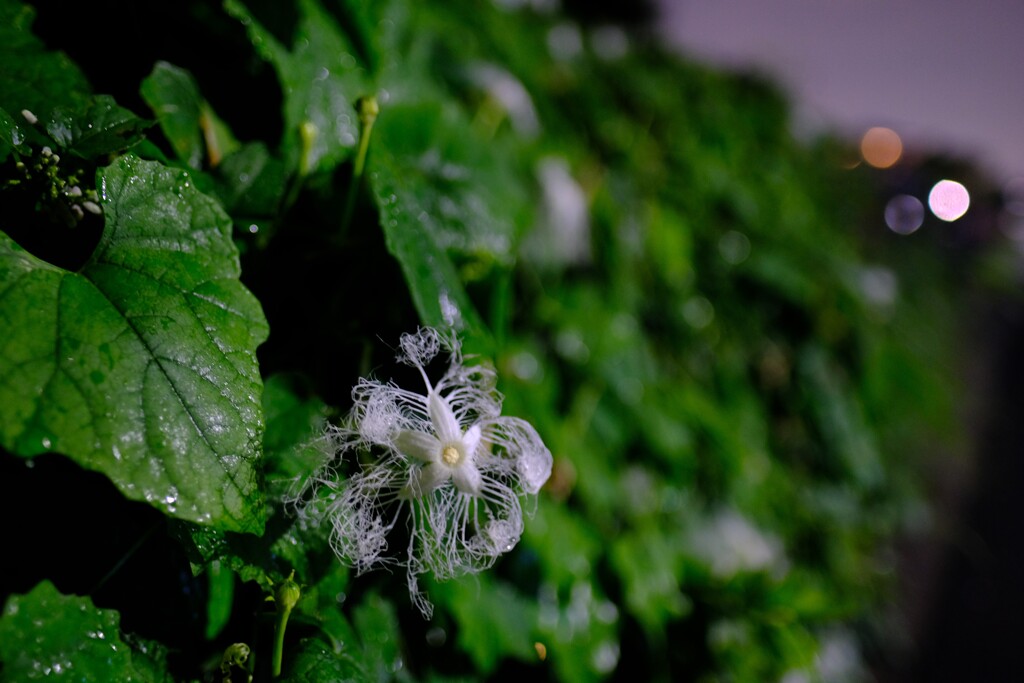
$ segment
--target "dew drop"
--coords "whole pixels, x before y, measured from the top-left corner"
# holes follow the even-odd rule
[[[428,644],[433,647],[441,647],[446,641],[447,635],[445,629],[435,626],[427,631],[425,638]]]

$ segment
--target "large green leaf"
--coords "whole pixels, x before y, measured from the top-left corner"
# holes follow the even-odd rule
[[[477,332],[483,329],[483,323],[468,297],[461,280],[449,256],[437,242],[430,227],[423,222],[430,217],[424,211],[424,202],[417,195],[417,186],[402,171],[400,164],[384,149],[376,149],[370,178],[373,191],[380,210],[382,224],[388,248],[399,262],[421,320],[425,325]]]
[[[83,466],[105,473],[129,498],[144,499],[170,515],[226,529],[257,532],[263,528],[262,500],[255,469],[261,450],[263,423],[255,348],[267,335],[267,326],[258,302],[240,283],[238,256],[230,237],[230,222],[217,203],[191,186],[188,174],[127,156],[98,173],[107,225],[96,251],[80,272],[68,272],[37,259],[0,232],[0,318],[5,334],[0,343],[0,439],[5,447],[24,457],[51,450],[64,453]]]
[[[5,605],[0,623],[0,670],[5,681],[51,680],[149,682],[172,680],[165,670],[164,651],[156,646],[133,639],[129,642],[124,641],[120,628],[120,615],[115,611],[96,608],[88,597],[64,596],[48,581],[43,581],[28,594],[12,596]]]
[[[373,155],[384,148],[420,210],[416,217],[420,229],[428,231],[441,248],[460,256],[491,259],[506,264],[512,262],[517,234],[517,221],[522,222],[527,200],[520,178],[502,157],[501,143],[476,134],[469,121],[454,102],[429,98],[419,102],[384,105],[374,129]]]
[[[402,101],[383,105],[376,125],[368,163],[370,185],[380,211],[380,220],[389,249],[399,262],[423,324],[459,329],[486,340],[487,332],[462,283],[484,277],[496,263],[504,267],[512,264],[521,226],[533,220],[525,189],[513,166],[501,154],[501,143],[479,136],[454,102],[430,95],[417,102]]]

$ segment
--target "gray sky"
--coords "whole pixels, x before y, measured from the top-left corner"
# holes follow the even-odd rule
[[[692,58],[727,66],[754,67],[781,82],[795,98],[799,126],[830,127],[857,136],[870,126],[886,126],[898,131],[907,146],[927,146],[964,154],[989,170],[998,182],[1024,175],[1024,0],[714,0],[661,0],[666,37]]]

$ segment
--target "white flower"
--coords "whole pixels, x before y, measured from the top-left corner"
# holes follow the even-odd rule
[[[417,369],[425,385],[425,395],[389,384],[363,378],[353,390],[354,407],[345,426],[331,429],[325,442],[339,457],[349,452],[369,458],[354,475],[339,483],[332,466],[319,474],[315,482],[331,491],[322,510],[310,504],[306,513],[321,516],[332,525],[331,543],[339,557],[362,572],[387,563],[406,567],[412,601],[429,617],[433,608],[418,588],[418,575],[430,571],[439,581],[485,569],[517,543],[524,527],[519,495],[536,494],[551,474],[552,456],[532,426],[518,418],[500,416],[502,396],[495,390],[496,376],[490,366],[465,364],[456,339],[442,337],[433,329],[425,329],[401,337],[398,360]],[[389,535],[401,518],[406,520],[409,536],[403,557],[389,554]],[[450,367],[436,384],[432,384],[424,368],[444,347],[451,355]]]
[[[696,554],[708,563],[713,574],[720,577],[730,577],[742,571],[753,572],[767,570],[781,574],[787,570],[788,564],[781,541],[776,537],[759,529],[737,511],[726,507],[714,513],[692,536],[691,545]]]

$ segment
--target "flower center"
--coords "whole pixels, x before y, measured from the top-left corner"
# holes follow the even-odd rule
[[[461,458],[459,450],[453,445],[446,445],[442,452],[442,459],[447,465],[452,466],[456,465]]]

